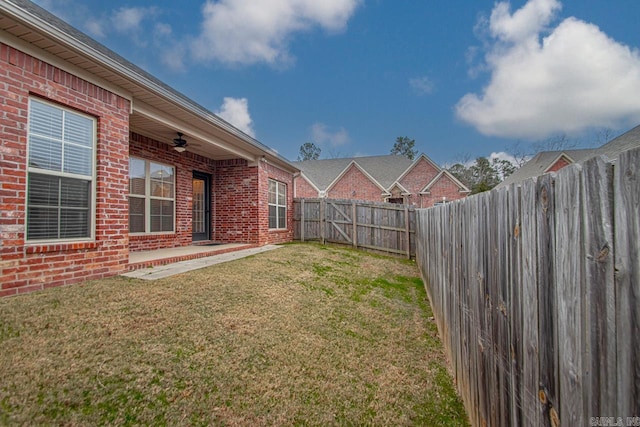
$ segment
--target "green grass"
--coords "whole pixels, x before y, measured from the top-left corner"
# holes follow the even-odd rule
[[[336,247],[292,243],[274,251],[153,282],[117,277],[0,300],[0,424],[7,425],[438,425],[467,425],[466,414],[452,384],[423,285],[413,262]]]

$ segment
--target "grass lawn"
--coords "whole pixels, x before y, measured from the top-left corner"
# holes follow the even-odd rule
[[[152,282],[117,277],[0,300],[0,425],[10,425],[376,425],[467,425],[466,414],[453,386],[426,294],[415,263],[337,247],[292,243],[281,249]]]

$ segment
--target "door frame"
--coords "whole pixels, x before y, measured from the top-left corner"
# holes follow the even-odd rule
[[[202,233],[195,233],[193,230],[193,207],[192,210],[192,214],[191,218],[192,222],[192,242],[207,241],[211,239],[211,175],[193,170],[192,184],[194,179],[196,179],[204,181],[204,215],[205,231]],[[193,183],[192,185],[192,204],[193,202]]]

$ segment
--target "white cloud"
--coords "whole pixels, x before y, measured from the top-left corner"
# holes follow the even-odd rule
[[[491,73],[490,81],[480,94],[467,93],[456,105],[456,113],[459,118],[473,125],[483,134],[514,138],[542,138],[557,132],[575,133],[593,127],[615,127],[640,122],[640,52],[610,38],[596,26],[574,18],[567,18],[554,28],[547,29],[561,5],[557,0],[530,0],[525,6],[512,14],[507,2],[497,3],[487,24],[492,42],[485,56],[486,66]]]
[[[332,147],[338,147],[347,144],[350,140],[348,133],[343,127],[332,131],[324,123],[314,123],[311,128],[311,136],[313,141],[321,145],[328,145]]]
[[[208,0],[203,7],[203,21],[200,35],[192,43],[192,55],[198,60],[205,62],[215,60],[230,64],[249,64],[262,62],[275,66],[287,65],[292,59],[287,48],[292,34],[318,27],[330,32],[342,31],[361,0],[240,0]]]
[[[246,98],[239,98],[225,97],[220,110],[214,113],[251,137],[256,137],[252,126],[252,120],[249,112],[248,101]]]
[[[427,76],[423,76],[421,77],[412,78],[408,81],[410,85],[418,95],[425,95],[430,94],[434,91],[435,86],[432,80]]]
[[[104,22],[98,19],[92,18],[87,18],[84,24],[84,29],[92,36],[98,38],[103,38],[107,35],[104,27]]]
[[[508,161],[514,165],[517,165],[518,163],[517,159],[512,155],[508,153],[504,152],[492,152],[488,157],[490,161],[499,160],[504,160]]]
[[[126,36],[136,45],[142,47],[147,47],[149,39],[162,39],[162,43],[156,43],[161,47],[172,33],[171,25],[155,21],[160,13],[159,9],[155,7],[122,7],[99,16],[90,16],[88,10],[79,10],[75,12],[77,16],[75,20],[82,22],[82,28],[92,36],[99,38],[104,38],[111,34],[115,33]]]
[[[146,17],[154,14],[154,8],[146,8],[122,7],[113,12],[111,19],[111,23],[116,31],[121,33],[136,32],[140,30],[142,21]]]

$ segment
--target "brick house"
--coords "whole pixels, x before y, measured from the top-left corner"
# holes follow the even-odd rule
[[[441,168],[425,155],[421,155],[413,161],[403,156],[392,155],[304,161],[293,163],[302,172],[294,177],[294,198],[305,198],[353,199],[378,202],[387,202],[413,205],[419,208],[431,207],[437,204],[464,198],[470,193],[469,189],[446,170]]]
[[[585,161],[596,156],[604,156],[611,161],[615,161],[621,153],[634,148],[640,147],[640,126],[636,126],[630,130],[609,141],[600,147],[591,149],[577,149],[557,151],[545,151],[537,153],[535,156],[497,186],[497,188],[507,186],[513,183],[518,183],[531,178],[539,176],[546,173],[555,172],[568,165]]]
[[[119,274],[129,269],[129,253],[203,243],[244,243],[256,246],[292,240],[293,175],[299,170],[278,154],[59,19],[27,0],[3,0],[0,4],[0,268],[0,297]]]

